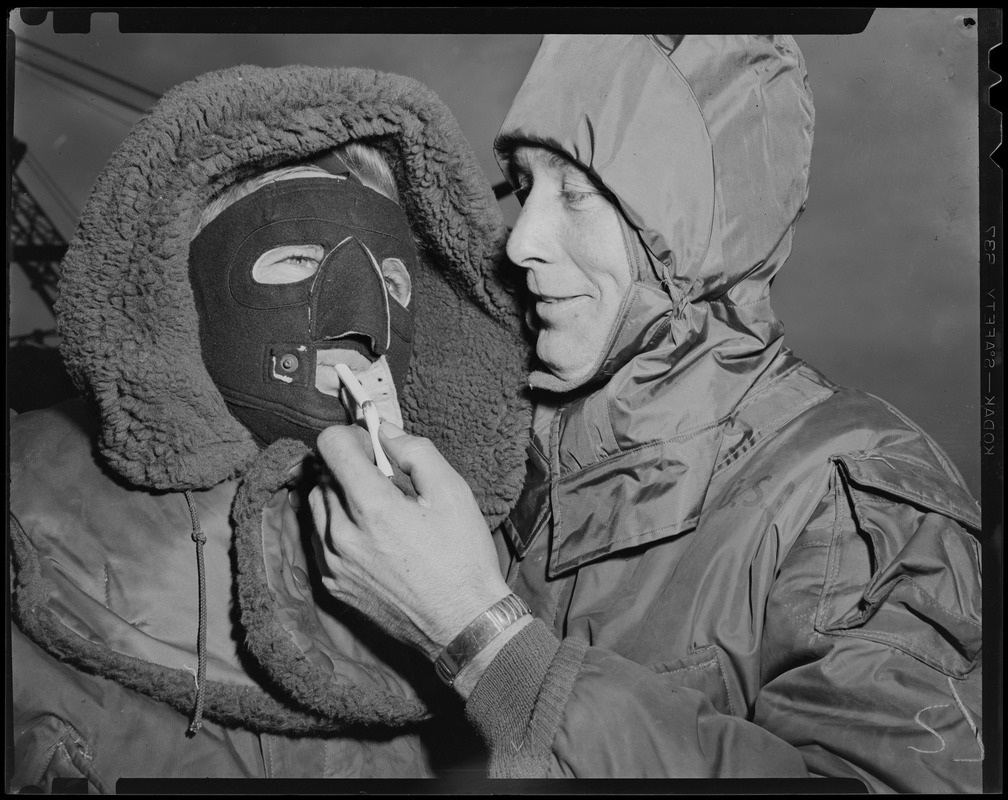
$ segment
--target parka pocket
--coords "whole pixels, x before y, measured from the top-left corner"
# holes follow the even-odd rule
[[[696,648],[688,657],[675,661],[663,662],[650,666],[654,671],[666,677],[676,686],[700,691],[708,698],[718,712],[735,716],[744,714],[742,707],[728,681],[723,662],[725,657],[721,648],[715,644]]]
[[[101,793],[109,793],[112,789],[102,781],[91,765],[92,753],[80,733],[64,720],[52,714],[43,714],[22,730],[15,731],[14,748],[14,772],[10,780],[10,791],[29,794],[34,788],[47,794],[54,791],[53,780],[84,778],[91,789]]]
[[[823,589],[817,609],[815,627],[819,633],[857,637],[890,645],[951,677],[963,678],[978,664],[982,647],[980,554],[978,541],[966,529],[979,526],[979,516],[969,495],[928,465],[868,454],[849,454],[834,457],[835,520]]]

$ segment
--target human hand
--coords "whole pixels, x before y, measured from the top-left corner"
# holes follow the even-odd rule
[[[310,492],[309,501],[316,527],[316,544],[320,562],[329,569],[322,582],[329,593],[368,616],[394,637],[421,650],[432,661],[467,624],[510,591],[502,577],[488,527],[467,484],[427,439],[407,435],[391,423],[383,422],[378,436],[391,462],[410,478],[418,497],[408,498],[374,466],[367,435],[358,426],[334,426],[323,431],[318,440],[319,451],[335,479],[333,485],[319,485]]]

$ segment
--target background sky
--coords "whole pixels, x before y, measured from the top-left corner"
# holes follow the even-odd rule
[[[774,286],[774,305],[792,349],[838,383],[871,392],[894,404],[939,440],[979,498],[980,430],[977,33],[975,9],[878,9],[863,34],[796,36],[806,59],[817,111],[808,207],[799,224],[791,257]],[[411,75],[431,87],[454,112],[492,183],[502,180],[492,154],[492,140],[538,47],[540,34],[120,34],[115,14],[92,14],[90,33],[54,33],[51,15],[42,25],[28,25],[15,10],[9,18],[8,57],[13,59],[13,134],[29,148],[16,173],[68,241],[92,184],[112,152],[153,99],[172,86],[204,72],[243,63],[266,65],[362,66]],[[9,331],[15,335],[53,326],[47,308],[30,290],[19,268],[9,270]],[[509,223],[518,213],[513,197],[501,202]]]

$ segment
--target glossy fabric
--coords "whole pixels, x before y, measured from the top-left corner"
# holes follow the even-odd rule
[[[57,315],[63,357],[84,401],[18,417],[11,424],[11,518],[14,747],[12,769],[16,786],[47,786],[54,776],[84,774],[94,790],[114,790],[117,776],[416,776],[459,754],[439,714],[453,698],[429,667],[335,603],[318,585],[299,470],[310,470],[313,459],[305,443],[283,438],[263,450],[229,409],[200,357],[199,321],[188,271],[189,246],[204,205],[226,187],[274,166],[319,157],[347,142],[364,139],[382,148],[392,162],[418,257],[413,276],[414,354],[399,397],[405,429],[430,437],[471,484],[482,511],[493,521],[505,516],[520,489],[530,403],[522,394],[527,359],[516,295],[502,279],[504,225],[490,186],[451,114],[431,91],[411,79],[369,70],[243,66],[204,75],[169,91],[132,130],[96,182],[62,267]],[[207,658],[200,731],[186,736],[197,707],[199,584],[194,526],[205,535]]]
[[[467,704],[467,714],[493,745],[492,774],[518,776],[721,777],[854,777],[874,790],[978,791],[981,765],[979,510],[954,467],[926,435],[883,401],[836,386],[783,347],[783,328],[769,305],[769,286],[790,250],[792,230],[806,198],[813,114],[802,58],[790,37],[556,37],[547,37],[502,129],[497,146],[506,172],[510,145],[524,140],[560,150],[599,176],[666,272],[663,292],[641,280],[609,358],[613,376],[592,391],[538,395],[522,497],[497,536],[509,584],[528,602],[545,627],[527,626],[494,660]]]
[[[289,692],[265,679],[262,669],[245,649],[234,596],[231,509],[238,482],[228,482],[194,495],[206,545],[208,628],[207,691],[211,710],[248,715],[245,726],[205,720],[196,736],[185,736],[194,702],[198,605],[192,524],[185,498],[181,493],[141,493],[116,481],[93,455],[93,426],[78,401],[12,419],[12,511],[15,564],[24,583],[16,598],[39,624],[48,619],[68,630],[67,664],[53,659],[15,627],[13,633],[15,792],[25,785],[48,787],[52,777],[87,776],[92,790],[112,791],[118,777],[352,777],[421,776],[430,773],[419,728],[297,735],[296,724],[282,712]],[[411,657],[383,643],[319,590],[298,519],[299,492],[292,488],[278,493],[263,515],[261,552],[282,627],[307,660],[322,665],[333,681],[410,700],[417,694],[388,659],[407,669]],[[86,663],[87,644],[108,646],[104,661]],[[124,532],[141,529],[147,533],[142,539]]]
[[[666,482],[690,473],[674,466],[691,453],[689,441],[642,447],[607,465],[545,480],[552,490],[537,524],[521,537],[510,523],[498,543],[509,581],[566,649],[588,644],[579,672],[552,722],[553,738],[525,746],[548,749],[538,774],[561,776],[680,777],[855,777],[876,791],[978,791],[981,759],[981,599],[978,507],[930,440],[877,399],[837,388],[787,353],[733,416],[720,437],[708,486],[678,480],[669,494]],[[524,774],[514,753],[501,749],[495,768],[499,774]],[[492,673],[477,690],[514,702]],[[528,728],[550,728],[540,703]],[[627,502],[625,486],[650,480]],[[549,454],[560,464],[563,456],[554,445]]]

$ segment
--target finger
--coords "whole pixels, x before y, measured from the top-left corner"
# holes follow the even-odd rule
[[[308,500],[315,526],[316,538],[318,546],[317,551],[327,564],[331,555],[338,555],[340,538],[355,527],[343,508],[339,498],[333,490],[326,487],[317,486],[309,492]]]
[[[314,535],[310,536],[312,549],[314,554],[316,563],[323,577],[330,575],[331,571],[328,566],[328,549],[325,542],[328,519],[325,508],[325,501],[323,495],[324,490],[320,487],[316,487],[308,494],[308,500],[314,524]]]
[[[387,497],[389,492],[394,490],[390,482],[375,465],[370,455],[370,444],[368,434],[358,427],[336,425],[323,430],[317,440],[318,450],[340,488],[346,501],[345,509],[352,517],[355,509],[362,508],[376,498]]]
[[[392,423],[383,421],[379,430],[380,441],[390,460],[409,476],[415,488],[420,495],[429,497],[453,486],[464,485],[464,481],[432,443],[428,439],[409,435]]]

